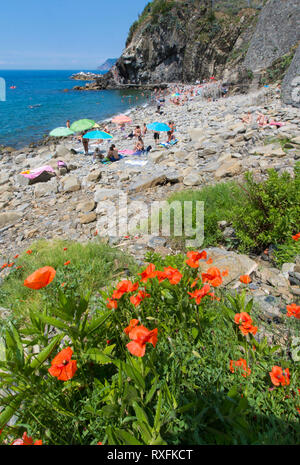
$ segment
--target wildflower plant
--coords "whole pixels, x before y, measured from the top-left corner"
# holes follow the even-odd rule
[[[266,339],[260,337],[260,324],[253,310],[253,301],[246,298],[249,278],[241,277],[245,288],[239,293],[226,290],[223,281],[229,270],[219,270],[205,251],[191,251],[186,255],[163,258],[156,254],[148,254],[146,265],[135,274],[110,284],[93,296],[89,289],[82,295],[70,280],[71,265],[66,267],[64,259],[60,267],[36,270],[29,276],[15,275],[30,285],[30,292],[44,294],[44,307],[29,310],[26,325],[19,320],[7,322],[0,327],[6,357],[0,363],[0,388],[3,393],[0,406],[0,442],[7,444],[19,443],[34,444],[110,444],[114,445],[207,444],[239,444],[296,443],[299,432],[299,368],[283,346],[269,346]],[[285,320],[299,326],[298,306],[291,303]],[[14,424],[9,423],[13,415],[18,419]],[[205,272],[201,265],[205,263],[210,266]]]

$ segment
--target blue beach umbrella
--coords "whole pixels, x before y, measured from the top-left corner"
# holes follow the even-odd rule
[[[148,129],[159,132],[166,132],[171,130],[171,129],[167,124],[158,122],[153,122],[155,123],[148,124],[147,127]]]
[[[100,139],[105,140],[112,139],[113,137],[113,136],[105,132],[96,130],[97,131],[91,131],[87,133],[83,136],[83,138],[88,139]]]

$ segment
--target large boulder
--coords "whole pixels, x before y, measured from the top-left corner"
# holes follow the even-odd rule
[[[205,272],[211,267],[216,267],[223,271],[228,270],[228,276],[224,277],[223,280],[224,285],[229,285],[235,287],[239,284],[239,277],[246,274],[250,275],[254,271],[257,269],[257,263],[251,259],[247,255],[238,254],[234,252],[219,248],[208,248],[210,249],[205,249],[209,258],[212,258],[213,263],[209,265],[203,260],[200,261],[200,266],[201,272]]]
[[[284,103],[287,104],[292,105],[296,107],[300,107],[300,45],[296,52],[292,62],[286,74],[282,83],[282,98]],[[299,7],[300,10],[300,4]]]
[[[76,176],[70,175],[69,176],[65,176],[62,180],[63,186],[63,190],[66,192],[73,192],[77,191],[81,189],[81,184],[79,180]]]
[[[144,175],[138,176],[138,178],[132,183],[130,187],[130,191],[131,193],[136,192],[140,192],[158,185],[164,184],[166,181],[166,175],[162,173],[155,173],[151,175]]]
[[[237,159],[233,159],[223,163],[216,171],[215,173],[215,177],[216,179],[220,179],[224,177],[229,177],[240,174],[242,170],[242,166],[241,162],[236,160]]]

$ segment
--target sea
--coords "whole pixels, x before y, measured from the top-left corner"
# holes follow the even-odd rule
[[[65,126],[68,119],[72,122],[84,118],[92,119],[97,122],[101,122],[118,113],[125,113],[137,106],[144,105],[148,102],[147,93],[133,90],[76,91],[72,90],[75,85],[85,85],[86,81],[79,81],[70,79],[71,75],[81,71],[88,71],[102,74],[98,70],[79,70],[16,70],[0,70],[0,78],[4,79],[6,90],[6,100],[2,101],[0,96],[0,145],[22,148],[30,143],[39,141],[56,127]]]

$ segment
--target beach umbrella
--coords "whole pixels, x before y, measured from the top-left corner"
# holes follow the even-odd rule
[[[171,97],[176,97],[174,96],[178,97],[182,94],[176,93],[175,93],[171,95],[173,96]]]
[[[73,131],[66,127],[58,127],[50,132],[49,135],[55,137],[65,137],[74,134],[74,132]]]
[[[100,139],[105,140],[112,139],[113,137],[113,136],[105,132],[101,131],[94,130],[96,131],[91,131],[87,133],[83,136],[83,138],[88,139]]]
[[[118,115],[111,120],[114,123],[119,124],[128,123],[132,122],[132,119],[129,117],[125,115],[121,114],[122,115]]]
[[[82,119],[77,121],[76,121],[71,125],[70,129],[75,132],[79,132],[87,130],[93,128],[96,123],[94,120],[86,119]]]
[[[168,131],[172,130],[171,129],[169,126],[164,123],[156,122],[149,124],[147,126],[148,129],[159,132]]]

